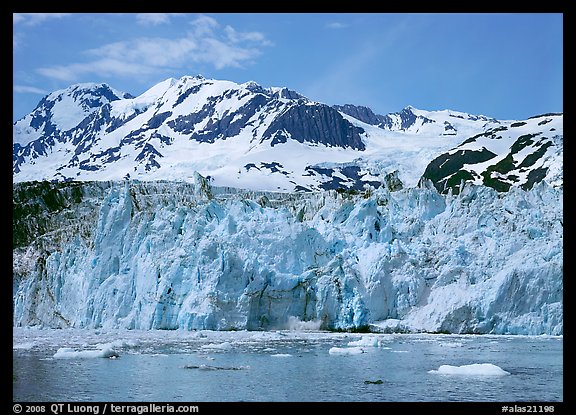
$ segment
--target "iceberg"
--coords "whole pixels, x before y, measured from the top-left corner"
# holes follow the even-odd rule
[[[118,353],[114,351],[111,347],[105,347],[101,349],[95,350],[80,350],[78,351],[72,348],[65,347],[63,348],[59,348],[52,358],[59,359],[88,358],[111,358],[113,359],[119,357]]]
[[[490,363],[477,363],[473,364],[460,366],[442,365],[436,370],[431,370],[427,373],[449,375],[481,376],[503,376],[511,374],[498,366]]]
[[[377,337],[378,336],[370,335],[364,335],[366,336],[362,336],[359,340],[349,342],[347,346],[352,346],[373,347],[377,347],[381,346],[382,343],[382,339]]]
[[[329,354],[332,355],[353,355],[362,354],[366,352],[360,347],[347,347],[343,348],[337,347],[333,347],[329,349]]]

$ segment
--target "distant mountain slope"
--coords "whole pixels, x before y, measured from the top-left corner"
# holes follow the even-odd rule
[[[186,76],[179,79],[166,79],[137,97],[117,91],[105,84],[77,84],[44,97],[33,112],[15,123],[13,129],[13,181],[50,180],[62,181],[115,180],[127,179],[191,181],[195,171],[209,178],[214,185],[269,191],[310,191],[342,188],[360,190],[366,185],[377,187],[394,182],[393,187],[415,186],[426,171],[430,179],[442,179],[428,163],[471,138],[499,128],[509,128],[516,121],[505,121],[448,110],[425,111],[407,107],[396,113],[378,115],[368,108],[351,105],[329,106],[309,99],[287,88],[265,88],[254,82],[240,83]],[[542,127],[527,120],[524,134],[536,134]],[[533,183],[543,176],[540,170],[530,176]],[[561,137],[561,115],[556,133]],[[522,173],[530,174],[531,166]]]
[[[531,118],[525,121],[515,122],[492,129],[474,136],[448,152],[442,154],[430,162],[422,178],[431,179],[438,191],[445,192],[449,190],[459,191],[461,181],[483,184],[499,191],[508,191],[511,186],[519,186],[525,189],[531,189],[535,183],[545,180],[553,186],[563,186],[563,165],[562,161],[563,147],[563,114],[546,114]]]

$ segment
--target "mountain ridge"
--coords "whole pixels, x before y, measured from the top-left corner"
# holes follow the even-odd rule
[[[470,138],[496,128],[509,127],[520,120],[502,120],[450,110],[426,111],[409,106],[396,113],[380,115],[365,107],[351,104],[330,106],[310,99],[285,87],[265,88],[253,81],[238,84],[231,81],[208,79],[199,75],[165,79],[136,97],[103,84],[76,84],[45,96],[34,111],[13,124],[13,181],[48,180],[116,180],[130,178],[145,180],[191,180],[194,171],[211,178],[214,184],[248,189],[286,192],[337,189],[361,190],[366,185],[377,187],[385,184],[385,177],[395,172],[405,186],[416,186],[435,159],[447,154]],[[552,144],[540,143],[551,166],[561,163],[561,141],[547,137]],[[536,165],[538,181],[549,178],[542,165]],[[475,180],[475,176],[459,174],[467,180]],[[560,131],[563,116],[559,114],[560,122],[554,123]],[[438,190],[447,191],[446,186],[436,183]],[[552,152],[559,161],[550,160]],[[543,128],[530,134],[543,133]],[[428,174],[433,180],[438,174]]]

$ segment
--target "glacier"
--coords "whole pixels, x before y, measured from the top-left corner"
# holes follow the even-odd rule
[[[192,182],[123,180],[117,181],[49,183],[14,183],[13,325],[64,328],[222,330],[281,330],[299,321],[326,330],[563,335],[563,188],[555,188],[542,181],[528,191],[515,186],[504,194],[484,186],[465,184],[458,194],[439,194],[430,181],[423,180],[418,186],[392,191],[384,187],[362,191],[327,191],[308,193],[273,193],[212,186],[197,173]]]

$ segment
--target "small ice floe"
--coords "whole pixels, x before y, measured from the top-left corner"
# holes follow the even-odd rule
[[[349,347],[343,348],[337,347],[333,347],[329,349],[329,354],[332,355],[355,355],[365,353],[365,351],[360,347]]]
[[[278,353],[270,355],[272,357],[289,357],[293,356],[291,354],[283,353]]]
[[[373,347],[379,347],[381,344],[377,336],[363,336],[358,340],[349,342],[347,346],[354,346]]]
[[[28,342],[17,344],[13,344],[13,350],[29,350],[33,348],[36,344],[36,342],[32,341],[33,342]]]
[[[445,343],[442,343],[442,346],[447,347],[455,348],[458,347],[463,347],[464,345],[464,343],[460,342],[449,342]]]
[[[211,343],[204,345],[201,346],[202,349],[212,349],[225,350],[229,350],[233,348],[232,344],[229,342],[224,342],[222,343]]]
[[[442,365],[436,370],[431,370],[427,372],[429,373],[447,375],[456,375],[479,376],[500,376],[509,375],[510,373],[504,370],[498,366],[490,363],[482,363],[480,364],[473,364],[460,366]]]
[[[202,364],[198,365],[185,365],[184,368],[187,369],[194,369],[210,371],[221,370],[245,370],[250,368],[250,366],[215,366],[209,365]]]
[[[119,357],[118,353],[111,348],[104,348],[96,350],[82,350],[78,351],[72,348],[63,347],[65,348],[59,348],[52,358],[59,359],[88,358],[106,358],[115,359]]]

